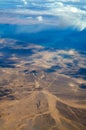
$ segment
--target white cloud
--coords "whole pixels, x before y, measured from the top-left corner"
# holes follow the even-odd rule
[[[38,16],[37,19],[40,23],[41,22],[43,21],[43,17],[42,16]]]
[[[59,15],[61,22],[61,26],[63,24],[65,26],[74,26],[72,27],[76,28],[81,31],[82,30],[86,28],[86,11],[81,9],[76,6],[78,5],[70,4],[63,4],[65,3],[59,4],[59,2],[55,2],[51,4],[50,5],[49,12],[53,15],[58,17]],[[65,1],[65,2],[69,0],[62,0],[60,1]],[[77,2],[79,2],[78,0]]]
[[[28,4],[27,0],[22,0],[25,6],[26,5]]]

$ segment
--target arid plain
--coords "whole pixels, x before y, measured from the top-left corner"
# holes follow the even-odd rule
[[[33,44],[28,44],[25,46],[18,41],[14,41],[11,39],[1,39],[0,42],[1,45],[0,50],[0,130],[86,130],[86,74],[86,60],[85,53],[81,53],[74,50],[60,50],[46,49],[41,46]],[[9,51],[5,52],[5,50],[6,49]],[[6,46],[9,42],[8,47]]]

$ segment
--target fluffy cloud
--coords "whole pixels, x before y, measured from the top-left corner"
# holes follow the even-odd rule
[[[43,20],[43,17],[41,16],[37,16],[37,20],[40,22],[44,21]]]

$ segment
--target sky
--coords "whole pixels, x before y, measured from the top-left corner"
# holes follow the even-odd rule
[[[4,23],[5,24],[27,25],[38,24],[50,26],[57,26],[55,27],[63,29],[66,28],[71,27],[79,31],[86,29],[86,0],[0,0],[0,24]]]

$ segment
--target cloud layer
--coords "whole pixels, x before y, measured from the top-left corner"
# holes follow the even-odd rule
[[[77,29],[81,31],[84,29],[86,29],[86,6],[85,8],[86,1],[84,0],[80,1],[82,0],[44,0],[46,1],[38,0],[25,0],[15,1],[17,0],[10,1],[12,0],[7,1],[5,0],[4,2],[1,0],[0,5],[0,23],[18,24],[36,24],[41,22],[41,24],[45,24],[45,23],[50,25],[54,25],[61,28],[68,27],[72,27]],[[6,6],[8,7],[10,8],[6,8]]]

